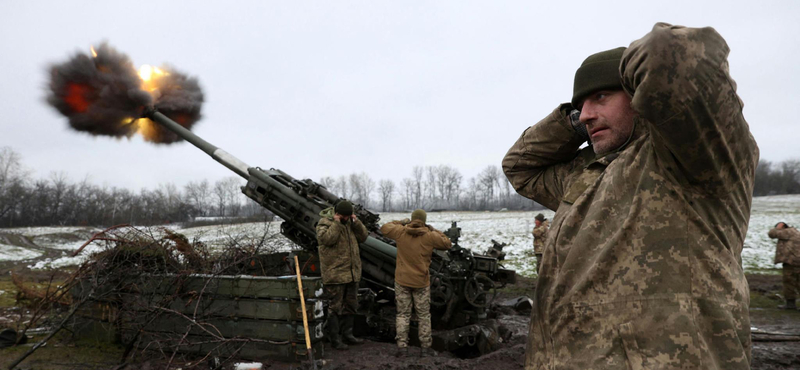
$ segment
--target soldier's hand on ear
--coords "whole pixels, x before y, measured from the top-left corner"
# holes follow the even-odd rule
[[[585,141],[589,141],[589,136],[588,132],[584,123],[580,121],[580,116],[581,112],[577,109],[573,109],[570,113],[568,118],[573,128],[578,135]]]

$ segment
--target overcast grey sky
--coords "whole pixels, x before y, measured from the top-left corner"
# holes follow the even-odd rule
[[[392,1],[282,1],[0,1],[0,146],[11,146],[38,178],[63,170],[75,181],[88,176],[93,183],[137,189],[171,181],[179,185],[205,178],[213,180],[233,174],[187,143],[156,147],[138,137],[119,140],[70,131],[66,119],[44,103],[47,66],[104,41],[130,56],[136,65],[165,63],[198,78],[206,96],[202,118],[193,131],[252,166],[279,168],[298,178],[333,176],[365,171],[374,179],[409,177],[412,166],[448,164],[458,168],[467,179],[490,164],[496,165],[524,129],[570,98],[575,68],[591,53],[630,43],[644,35],[659,21],[690,26],[714,26],[731,46],[730,68],[745,106],[745,116],[760,147],[762,159],[777,161],[800,157],[800,135],[795,114],[800,98],[800,1],[679,1],[657,2],[629,1],[577,2],[555,1]]]

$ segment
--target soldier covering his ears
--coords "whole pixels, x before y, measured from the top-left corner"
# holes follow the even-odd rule
[[[741,251],[748,226],[758,149],[742,113],[742,104],[728,70],[728,45],[713,28],[690,28],[659,23],[648,34],[627,46],[590,55],[575,72],[573,98],[524,132],[503,159],[503,170],[517,192],[555,211],[544,250],[536,289],[526,356],[526,369],[749,369],[751,358],[748,287],[741,264]],[[569,119],[574,109],[581,110],[576,119]],[[589,138],[592,145],[579,149]]]
[[[361,262],[359,248],[359,243],[364,242],[368,236],[368,231],[361,221],[354,215],[352,202],[342,200],[335,205],[320,212],[321,218],[316,227],[317,238],[319,247],[319,255],[325,296],[330,300],[328,309],[327,330],[327,335],[333,348],[345,351],[348,347],[343,341],[352,344],[360,344],[364,340],[354,337],[353,332],[354,317],[358,307],[357,295],[358,287],[361,277]]]
[[[797,309],[796,300],[800,291],[800,231],[784,222],[779,222],[767,233],[770,238],[777,239],[776,253],[774,263],[782,263],[782,271],[783,277],[782,281],[784,297],[786,304],[779,307],[786,309]]]
[[[397,245],[397,257],[395,273],[395,293],[397,304],[396,330],[397,334],[398,356],[408,355],[408,343],[409,325],[413,306],[419,320],[419,337],[422,355],[436,355],[435,351],[431,348],[432,342],[430,307],[430,266],[432,255],[434,249],[445,250],[451,248],[451,240],[443,233],[426,224],[427,214],[423,209],[418,209],[412,212],[411,219],[406,219],[402,221],[393,221],[383,225],[380,230],[384,235],[395,240]]]

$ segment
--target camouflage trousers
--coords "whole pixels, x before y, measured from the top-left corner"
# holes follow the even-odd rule
[[[340,284],[323,284],[324,295],[329,301],[328,312],[332,314],[343,315],[356,314],[358,307],[358,300],[357,295],[359,282],[350,282],[352,283]]]
[[[418,331],[420,343],[422,348],[429,348],[432,343],[431,325],[430,304],[430,287],[418,288],[410,288],[395,283],[395,291],[397,312],[396,323],[396,339],[398,347],[403,348],[408,347],[408,340],[409,328],[412,311],[412,303],[418,319]]]
[[[787,302],[792,302],[797,299],[800,294],[800,266],[788,265],[784,263],[783,266],[783,280],[782,278],[784,297]]]

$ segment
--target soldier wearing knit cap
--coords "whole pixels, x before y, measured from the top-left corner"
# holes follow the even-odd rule
[[[503,171],[517,192],[554,211],[543,252],[529,330],[525,369],[749,369],[751,357],[748,287],[740,261],[750,213],[758,148],[742,112],[742,104],[728,70],[729,47],[713,28],[690,28],[659,23],[648,34],[624,48],[617,48],[590,55],[575,72],[572,97],[539,122],[525,130],[503,159]]]
[[[361,221],[355,216],[353,206],[349,201],[341,200],[336,205],[320,212],[320,220],[316,227],[323,284],[325,296],[329,299],[327,327],[327,336],[333,348],[343,350],[349,348],[344,342],[355,344],[363,343],[361,339],[354,337],[353,332],[354,317],[358,307],[357,294],[358,286],[361,276],[361,262],[359,248],[359,243],[364,242],[368,236],[368,231]]]
[[[416,310],[419,321],[419,337],[421,345],[421,355],[435,355],[435,351],[430,348],[432,343],[430,309],[430,266],[433,249],[447,250],[451,247],[450,239],[440,231],[425,223],[427,216],[426,212],[420,208],[412,212],[410,220],[393,221],[383,225],[380,230],[385,236],[395,240],[397,247],[397,256],[395,274],[395,293],[397,310],[396,329],[397,334],[398,356],[408,355],[408,338],[409,326],[412,309]]]

